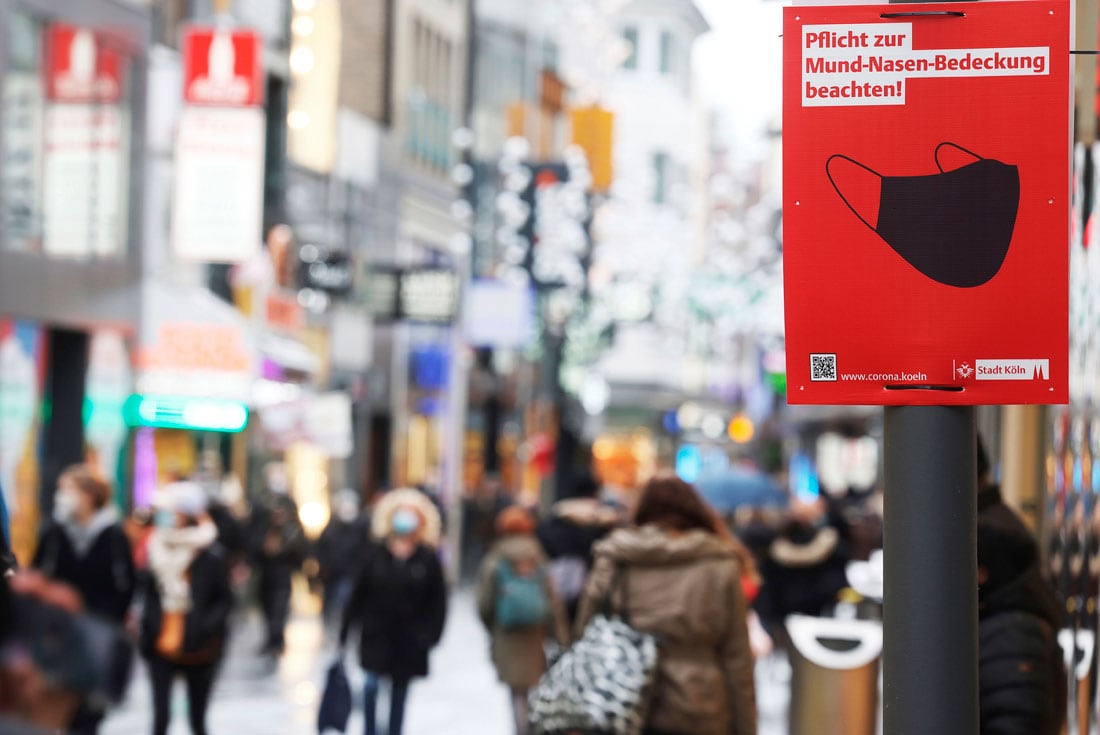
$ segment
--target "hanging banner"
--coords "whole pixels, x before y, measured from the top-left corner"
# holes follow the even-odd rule
[[[262,39],[253,31],[189,27],[182,38],[184,75],[183,94],[186,104],[180,120],[176,151],[176,179],[173,210],[173,247],[177,258],[190,261],[233,263],[245,262],[259,251],[262,239],[263,199],[263,171],[265,147],[263,100]]]
[[[1070,197],[1070,6],[1066,1],[786,7],[784,17],[784,259],[788,401],[793,404],[982,404],[1061,403],[1068,399],[1068,233]]]
[[[47,103],[44,114],[43,205],[43,250],[53,257],[113,256],[122,253],[127,237],[128,138],[129,116],[123,104],[125,62],[121,54],[100,41],[93,30],[55,23],[45,33]]]

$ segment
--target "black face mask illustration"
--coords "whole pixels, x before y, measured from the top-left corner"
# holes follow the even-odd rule
[[[920,176],[882,176],[867,166],[841,154],[831,155],[826,164],[826,173],[836,192],[853,213],[906,261],[926,276],[945,285],[964,288],[980,286],[992,279],[1002,266],[1011,242],[1018,210],[1020,188],[1018,167],[978,156],[953,143],[941,143],[932,154],[940,173]],[[844,161],[880,178],[878,221],[873,225],[849,200],[834,179],[836,161]],[[947,145],[977,160],[954,170],[944,171],[939,159],[940,150]]]

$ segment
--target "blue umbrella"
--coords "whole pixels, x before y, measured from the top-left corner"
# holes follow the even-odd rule
[[[717,511],[724,514],[732,513],[742,506],[759,507],[785,507],[788,501],[785,493],[780,489],[763,473],[745,468],[733,467],[720,474],[700,479],[696,484],[697,489],[705,500]]]

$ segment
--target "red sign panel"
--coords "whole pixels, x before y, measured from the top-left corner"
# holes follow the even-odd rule
[[[46,30],[46,57],[47,95],[50,101],[68,103],[117,103],[122,97],[122,81],[123,59],[119,52],[104,45],[92,30],[63,24],[52,24]]]
[[[189,104],[224,106],[254,106],[263,104],[264,80],[262,61],[263,39],[256,31],[190,27],[184,31],[182,46],[184,77],[184,99]]]
[[[805,404],[943,404],[1063,403],[1068,398],[1068,232],[1070,197],[1070,6],[1066,0],[957,3],[784,8],[784,257],[788,401]]]

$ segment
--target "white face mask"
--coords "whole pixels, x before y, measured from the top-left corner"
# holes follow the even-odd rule
[[[60,522],[67,522],[73,520],[76,515],[80,505],[80,501],[75,492],[68,490],[59,490],[55,493],[53,517]]]

